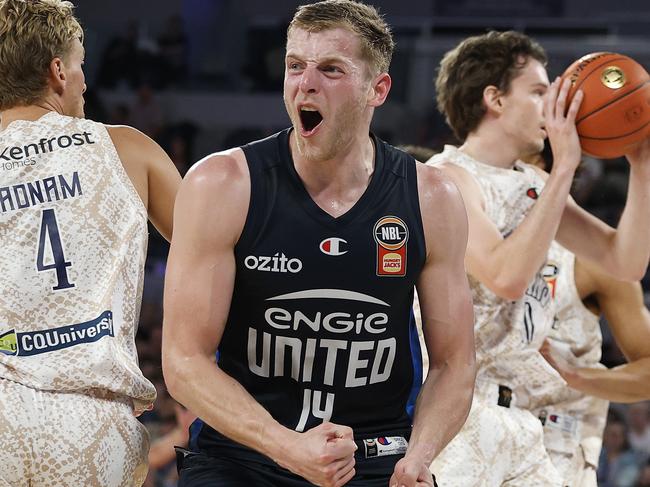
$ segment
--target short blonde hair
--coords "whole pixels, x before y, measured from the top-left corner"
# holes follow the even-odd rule
[[[326,0],[320,2],[300,6],[296,12],[288,28],[288,34],[294,28],[299,28],[311,32],[318,32],[339,27],[347,28],[357,35],[360,41],[361,49],[361,56],[370,63],[373,74],[377,74],[388,71],[395,45],[390,28],[375,7],[351,0]]]
[[[0,77],[0,110],[33,104],[41,99],[47,87],[47,71],[52,60],[57,57],[64,59],[69,52],[74,39],[83,40],[83,31],[79,22],[73,14],[73,3],[62,0],[0,0]]]

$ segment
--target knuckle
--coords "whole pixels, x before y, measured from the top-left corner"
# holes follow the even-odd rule
[[[327,465],[333,461],[333,459],[332,455],[327,453],[324,453],[319,456],[317,461],[319,465]]]

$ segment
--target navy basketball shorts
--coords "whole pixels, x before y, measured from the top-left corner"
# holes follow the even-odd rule
[[[221,455],[215,456],[204,453],[187,452],[179,449],[178,454],[179,480],[178,487],[309,487],[313,485],[302,478],[275,464],[261,462],[242,456],[237,456],[237,451],[227,456]],[[356,487],[386,487],[393,473],[396,463],[403,457],[403,453],[367,458],[362,443],[358,442],[360,447],[355,454],[356,464],[355,463],[356,476],[345,486]]]

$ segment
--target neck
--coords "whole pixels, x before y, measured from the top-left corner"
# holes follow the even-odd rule
[[[354,188],[362,187],[366,189],[374,170],[374,158],[375,150],[373,142],[366,131],[365,135],[356,137],[350,140],[346,146],[342,146],[333,158],[326,160],[317,160],[307,159],[302,156],[296,145],[295,136],[295,131],[292,131],[290,137],[290,146],[295,168],[308,191],[312,196],[325,191],[335,194],[343,194]]]
[[[8,125],[14,121],[18,120],[35,121],[51,111],[55,111],[62,113],[49,103],[42,103],[37,105],[19,106],[13,107],[3,111],[1,115],[0,128],[2,130],[6,129]]]
[[[468,135],[460,150],[476,160],[483,163],[500,168],[509,169],[513,168],[515,163],[522,156],[513,144],[509,144],[507,136],[499,131],[497,127],[484,125]]]

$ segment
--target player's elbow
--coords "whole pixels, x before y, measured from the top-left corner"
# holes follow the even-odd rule
[[[646,267],[635,266],[628,269],[624,268],[619,270],[619,268],[612,269],[617,273],[612,276],[621,281],[636,282],[641,281],[645,276],[646,271]]]
[[[179,402],[183,403],[182,399],[183,391],[183,386],[187,381],[186,372],[187,368],[182,365],[183,360],[176,351],[167,349],[163,344],[162,363],[162,368],[163,376],[167,390],[172,397]]]
[[[518,300],[523,297],[528,287],[528,282],[518,277],[515,277],[502,274],[493,279],[488,287],[498,296],[504,299],[511,301]]]

